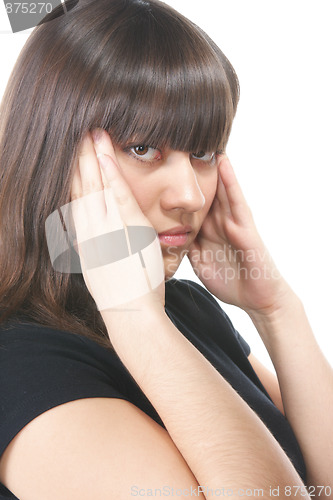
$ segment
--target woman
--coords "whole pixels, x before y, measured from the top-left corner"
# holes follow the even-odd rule
[[[224,154],[238,100],[238,82],[232,66],[208,36],[190,22],[157,0],[84,0],[67,13],[36,28],[17,62],[3,101],[1,125],[1,391],[2,397],[0,478],[3,498],[42,499],[129,498],[133,496],[255,496],[303,496],[316,496],[330,496],[332,466],[330,420],[332,409],[332,372],[313,336],[300,301],[277,271],[262,242],[228,160]],[[267,373],[211,295],[239,306],[250,315],[272,358],[280,381]],[[185,254],[208,291],[195,283],[171,279]]]

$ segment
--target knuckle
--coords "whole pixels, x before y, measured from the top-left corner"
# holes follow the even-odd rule
[[[89,194],[93,192],[97,192],[102,190],[102,188],[100,184],[98,183],[91,182],[84,186],[84,187],[82,191],[82,196],[88,195]]]
[[[76,199],[80,198],[80,194],[78,193],[71,193],[71,201],[78,200]]]
[[[128,203],[129,197],[127,193],[123,192],[119,193],[117,193],[115,194],[115,198],[117,202],[120,206],[124,206]]]
[[[84,143],[83,145],[82,143],[82,145],[79,151],[79,158],[88,156],[91,152]]]

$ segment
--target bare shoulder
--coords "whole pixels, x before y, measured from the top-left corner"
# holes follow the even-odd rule
[[[198,483],[166,430],[130,402],[121,399],[103,398],[92,398],[73,401],[54,408],[42,414],[21,430],[6,449],[0,461],[0,480],[17,496],[26,500],[82,500],[94,498],[116,498],[120,500],[142,495],[142,490],[169,488],[188,490],[198,487]],[[201,493],[198,498],[204,498]]]

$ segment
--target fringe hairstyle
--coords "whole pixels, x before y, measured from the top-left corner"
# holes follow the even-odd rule
[[[48,21],[36,27],[22,50],[10,78],[0,109],[0,320],[21,319],[87,336],[106,346],[111,347],[104,324],[81,275],[61,274],[53,270],[48,253],[45,234],[45,220],[53,211],[70,202],[70,190],[79,143],[86,131],[97,127],[106,128],[115,144],[124,145],[134,138],[139,143],[191,152],[225,150],[239,98],[239,89],[237,77],[229,61],[211,39],[198,27],[167,5],[157,0],[80,0],[67,14],[59,16],[57,9],[50,14]]]

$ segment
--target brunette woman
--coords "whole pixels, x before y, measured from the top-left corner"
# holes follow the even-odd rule
[[[63,16],[56,16],[35,29],[25,46],[12,73],[1,107],[0,254],[1,365],[0,474],[2,497],[26,500],[127,499],[136,496],[245,496],[256,491],[265,499],[274,495],[310,498],[305,485],[312,497],[331,496],[333,462],[331,428],[333,401],[333,373],[315,341],[301,302],[277,270],[260,237],[225,152],[239,97],[238,80],[230,63],[213,41],[198,27],[158,0],[83,0]],[[277,379],[262,366],[213,297],[240,307],[249,314],[267,348],[277,372]],[[172,277],[185,254],[205,287]]]

